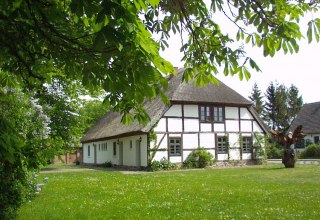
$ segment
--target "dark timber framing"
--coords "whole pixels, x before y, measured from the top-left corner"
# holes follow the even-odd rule
[[[159,131],[155,133],[162,136],[160,140],[157,145],[157,151],[167,151],[167,155],[169,159],[173,157],[181,157],[181,162],[184,162],[185,156],[183,152],[192,151],[194,148],[188,148],[184,147],[184,138],[183,138],[185,134],[196,134],[198,146],[201,146],[201,134],[214,134],[214,147],[206,147],[205,149],[215,151],[215,158],[218,158],[218,154],[217,145],[217,138],[221,136],[226,136],[229,144],[229,135],[235,134],[239,135],[238,144],[236,148],[227,147],[227,151],[225,154],[230,159],[230,150],[235,149],[239,149],[240,158],[242,161],[243,157],[242,141],[241,137],[244,135],[249,136],[253,139],[253,132],[255,119],[253,115],[251,119],[249,118],[241,118],[241,109],[246,110],[250,112],[246,106],[230,106],[218,104],[211,104],[208,106],[216,106],[223,107],[223,122],[213,122],[215,121],[207,122],[200,122],[200,106],[206,106],[206,104],[201,103],[197,105],[198,113],[198,117],[185,117],[185,111],[186,105],[195,105],[188,103],[176,103],[173,105],[180,105],[181,112],[177,113],[182,116],[171,116],[167,115],[162,117],[166,123],[166,131]],[[181,156],[176,156],[170,155],[169,142],[170,138],[175,138],[173,137],[181,138]],[[169,131],[168,124],[169,119],[181,119],[182,127],[181,131]],[[197,131],[186,131],[185,119],[198,119]],[[227,117],[225,109],[229,107],[236,108],[236,118],[231,117]],[[237,121],[237,131],[232,131],[227,128],[227,121]],[[250,121],[251,131],[242,131],[241,123],[246,121]],[[210,124],[211,129],[209,131],[201,129],[201,124]],[[161,145],[165,137],[167,137],[167,149],[160,148],[160,144]],[[215,130],[215,124],[219,125],[223,125],[223,129]]]

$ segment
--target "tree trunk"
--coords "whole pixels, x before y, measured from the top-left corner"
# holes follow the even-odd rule
[[[288,148],[290,149],[285,149],[282,157],[282,162],[285,166],[287,168],[293,168],[295,167],[295,163],[296,161],[294,149],[292,149]]]

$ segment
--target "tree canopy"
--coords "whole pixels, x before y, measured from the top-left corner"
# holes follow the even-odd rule
[[[299,89],[292,84],[288,89],[284,84],[279,85],[271,81],[266,91],[265,96],[266,100],[263,106],[263,110],[262,115],[264,120],[269,126],[272,130],[277,130],[286,133],[288,130],[292,122],[295,118],[302,107],[303,103],[302,97],[299,93]]]
[[[210,82],[217,83],[213,73],[217,74],[220,66],[226,75],[238,74],[240,78],[250,78],[251,72],[261,70],[251,57],[247,57],[243,48],[233,48],[232,43],[236,40],[263,48],[264,56],[273,56],[278,51],[294,53],[299,51],[298,40],[304,37],[297,22],[307,13],[316,13],[319,9],[318,1],[282,1],[278,0],[260,1],[256,0],[212,1],[210,5],[202,1],[180,0],[135,0],[131,1],[107,0],[3,0],[0,4],[0,44],[1,54],[0,69],[13,73],[18,81],[30,87],[34,87],[45,82],[50,82],[53,78],[62,73],[68,79],[81,81],[84,86],[91,90],[104,89],[106,93],[105,101],[110,103],[117,110],[124,114],[123,121],[128,122],[136,119],[142,122],[149,119],[142,107],[144,100],[160,95],[165,99],[164,92],[167,85],[164,75],[175,72],[172,65],[159,56],[160,47],[165,49],[167,45],[166,40],[174,33],[188,32],[189,40],[181,44],[181,50],[184,54],[185,68],[185,80],[196,78],[196,85],[202,85]],[[223,26],[219,26],[214,17],[215,13],[221,13],[229,18],[238,30],[235,40],[223,31]],[[320,19],[315,18],[309,22],[307,34],[310,43],[313,39],[319,42]],[[156,33],[162,37],[156,42],[151,36]]]

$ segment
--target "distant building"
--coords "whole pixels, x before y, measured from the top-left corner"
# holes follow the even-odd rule
[[[289,129],[291,131],[293,131],[297,126],[302,125],[303,127],[303,133],[307,135],[302,140],[297,142],[296,144],[296,148],[298,149],[302,149],[306,147],[307,145],[312,143],[319,144],[320,130],[320,102],[314,102],[316,103],[312,103],[304,104],[297,116],[292,123]]]

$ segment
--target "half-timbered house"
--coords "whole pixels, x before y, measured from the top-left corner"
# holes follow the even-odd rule
[[[203,147],[209,151],[218,161],[233,160],[249,160],[254,158],[254,146],[257,142],[257,135],[265,135],[267,130],[255,111],[251,102],[220,81],[219,86],[211,85],[204,87],[195,87],[193,80],[187,83],[182,82],[183,68],[177,74],[168,78],[169,86],[167,94],[170,100],[170,105],[165,105],[159,97],[150,102],[146,102],[145,108],[151,119],[147,126],[140,125],[137,121],[127,125],[121,124],[121,115],[113,111],[109,112],[91,128],[81,140],[83,148],[83,162],[89,164],[101,164],[107,162],[118,165],[133,166],[147,166],[148,161],[165,158],[175,163],[182,163],[194,148]]]

